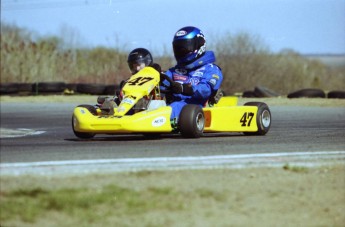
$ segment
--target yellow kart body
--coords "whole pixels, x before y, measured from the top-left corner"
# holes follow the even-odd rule
[[[146,67],[139,72],[131,77],[127,82],[123,88],[123,98],[120,104],[112,109],[111,114],[103,114],[101,110],[87,105],[82,105],[75,108],[72,117],[72,128],[77,137],[84,138],[91,138],[96,134],[128,134],[132,133],[149,134],[161,134],[174,132],[174,128],[171,126],[170,117],[172,111],[171,107],[166,105],[165,101],[160,96],[159,83],[160,79],[160,75],[157,71],[150,67]],[[270,123],[270,113],[265,103],[264,106],[265,116],[257,116],[264,114],[259,111],[263,103],[255,103],[251,105],[237,106],[238,102],[237,97],[223,96],[219,101],[211,107],[206,107],[202,108],[202,113],[198,115],[196,121],[202,120],[202,126],[194,126],[201,129],[202,133],[221,132],[245,132],[262,135],[267,133]],[[266,127],[262,133],[262,121],[267,120],[267,109],[269,113],[269,122],[266,122]],[[145,108],[139,110],[135,109],[141,103],[146,103]],[[183,122],[189,124],[188,116]],[[188,136],[188,132],[186,137],[199,137],[200,133],[196,136]],[[179,125],[182,127],[194,127],[193,125],[188,126]],[[194,124],[193,116],[191,122]]]

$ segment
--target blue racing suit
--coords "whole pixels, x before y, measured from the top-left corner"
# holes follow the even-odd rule
[[[173,101],[169,104],[172,108],[171,120],[178,119],[181,111],[183,107],[187,104],[196,104],[204,107],[210,97],[215,94],[220,87],[223,79],[223,76],[220,68],[216,65],[214,63],[216,59],[214,53],[211,51],[207,51],[204,55],[193,62],[183,67],[178,65],[169,69],[169,70],[164,73],[174,81],[183,84],[191,84],[193,91],[193,96],[186,96],[182,94],[173,94]],[[163,84],[168,85],[168,81],[163,81]]]

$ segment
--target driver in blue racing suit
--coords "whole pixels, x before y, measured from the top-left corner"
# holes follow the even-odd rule
[[[210,99],[214,97],[219,89],[223,79],[223,76],[220,67],[215,64],[216,59],[213,51],[206,51],[206,41],[203,32],[195,27],[190,26],[182,28],[176,32],[172,44],[175,58],[178,64],[164,73],[173,80],[173,81],[170,87],[173,93],[170,98],[167,97],[168,102],[172,109],[171,119],[172,125],[177,125],[178,119],[182,108],[187,104],[196,104],[204,107]],[[169,82],[166,80],[162,82],[163,84],[162,89],[169,86]]]

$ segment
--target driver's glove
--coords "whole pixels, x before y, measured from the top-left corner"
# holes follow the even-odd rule
[[[182,94],[188,96],[192,96],[194,93],[192,86],[189,84],[183,84],[176,82],[172,82],[171,86],[172,88],[172,92],[176,94]]]

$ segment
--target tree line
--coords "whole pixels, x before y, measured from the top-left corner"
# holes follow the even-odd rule
[[[127,51],[116,48],[97,47],[93,48],[82,48],[68,47],[62,38],[50,37],[33,38],[31,32],[13,25],[1,23],[1,83],[17,82],[28,83],[62,81],[68,83],[84,83],[117,84],[124,79],[129,77],[130,73],[127,64]],[[219,37],[208,49],[214,50],[217,58],[217,63],[222,69],[224,75],[223,90],[229,94],[252,89],[258,85],[267,87],[281,94],[285,94],[301,88],[317,88],[325,90],[344,90],[345,78],[345,64],[339,67],[331,67],[317,60],[309,60],[293,50],[283,50],[278,53],[271,52],[269,48],[259,37],[247,33],[229,34]],[[164,70],[174,65],[174,60],[172,55],[155,56],[155,62],[159,63]]]

